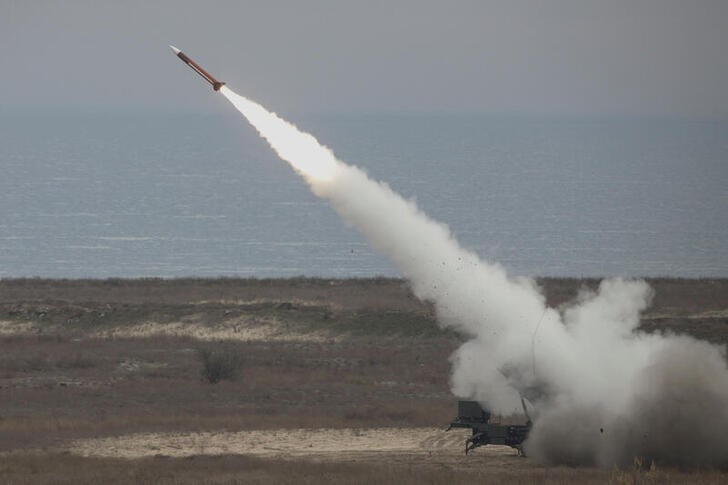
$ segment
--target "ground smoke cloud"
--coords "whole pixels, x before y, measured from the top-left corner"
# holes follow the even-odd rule
[[[638,331],[640,313],[649,305],[653,290],[643,281],[612,279],[603,281],[596,292],[583,292],[570,306],[557,310],[546,306],[544,297],[532,279],[510,277],[500,265],[486,262],[456,243],[446,226],[431,220],[411,202],[403,199],[385,184],[371,181],[362,170],[339,162],[328,148],[257,104],[223,87],[221,91],[272,146],[275,152],[301,174],[316,195],[328,199],[343,219],[361,232],[376,250],[386,255],[410,282],[417,297],[434,303],[440,325],[459,331],[467,340],[453,355],[452,392],[462,398],[475,398],[496,413],[508,414],[519,411],[521,394],[533,404],[534,426],[525,449],[531,456],[552,463],[612,465],[629,465],[635,457],[667,464],[691,466],[725,466],[728,462],[728,371],[724,354],[719,347],[684,336],[649,335]]]

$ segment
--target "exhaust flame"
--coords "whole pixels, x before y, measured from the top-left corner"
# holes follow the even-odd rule
[[[728,371],[723,348],[684,336],[648,334],[639,331],[640,314],[650,303],[653,291],[645,282],[617,279],[604,280],[596,292],[584,292],[564,310],[550,309],[533,279],[510,277],[500,265],[486,262],[457,243],[446,226],[431,220],[412,203],[403,199],[385,184],[371,181],[362,170],[338,161],[329,149],[319,144],[315,138],[225,87],[220,90],[283,158],[303,176],[316,195],[328,199],[341,217],[360,231],[375,249],[387,255],[409,281],[417,298],[434,302],[439,323],[469,338],[452,356],[451,390],[458,396],[477,399],[496,413],[509,414],[520,409],[520,395],[526,395],[535,407],[534,426],[525,447],[530,456],[543,461],[568,464],[629,465],[635,457],[673,465],[696,466],[728,466]]]

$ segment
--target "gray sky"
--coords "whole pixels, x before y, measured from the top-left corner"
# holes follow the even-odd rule
[[[728,0],[647,0],[357,1],[103,1],[0,0],[0,58],[3,68],[0,110],[107,110],[220,112],[222,108],[211,101],[212,90],[170,53],[167,44],[175,44],[235,90],[282,112],[471,112],[550,115],[621,115],[728,116]]]

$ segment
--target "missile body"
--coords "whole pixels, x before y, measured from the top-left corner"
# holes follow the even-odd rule
[[[169,46],[173,51],[177,57],[178,57],[185,63],[212,85],[214,91],[219,91],[220,89],[225,83],[217,80],[194,61],[192,60],[179,49],[171,45]]]

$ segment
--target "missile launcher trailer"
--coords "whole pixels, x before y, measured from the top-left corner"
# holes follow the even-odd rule
[[[458,401],[458,416],[449,426],[447,430],[454,428],[471,428],[472,436],[466,440],[465,450],[466,454],[477,447],[489,444],[507,445],[517,450],[519,455],[524,456],[522,445],[527,437],[531,427],[530,418],[525,425],[503,425],[490,423],[491,413],[481,407],[477,401]],[[524,404],[524,412],[526,412],[525,403]]]

